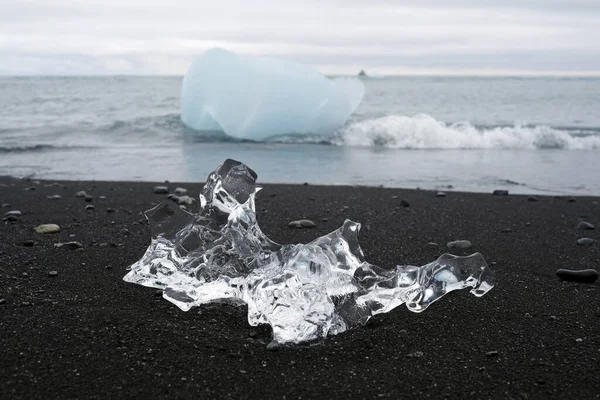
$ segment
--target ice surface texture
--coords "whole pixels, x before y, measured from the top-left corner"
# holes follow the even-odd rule
[[[239,55],[220,49],[211,49],[199,57],[188,70],[183,80],[181,102],[181,118],[183,123],[193,129],[201,131],[222,131],[231,136],[242,139],[259,140],[283,134],[306,134],[329,135],[344,125],[350,115],[360,103],[365,91],[364,85],[359,79],[353,78],[328,79],[320,73],[305,66],[287,61],[264,57]]]
[[[145,213],[151,225],[152,242],[143,257],[131,267],[123,280],[163,290],[163,297],[186,311],[194,306],[221,299],[248,303],[248,320],[251,325],[268,324],[272,326],[274,339],[281,343],[306,341],[342,332],[365,323],[374,315],[387,312],[404,303],[411,311],[420,312],[448,292],[468,287],[475,296],[482,296],[494,286],[495,276],[479,253],[464,258],[446,254],[424,266],[397,266],[389,270],[366,262],[358,241],[360,224],[348,220],[338,229],[307,244],[280,245],[272,241],[260,231],[255,214],[255,195],[261,188],[255,184],[257,174],[239,161],[227,160],[209,176],[200,196],[201,208],[199,214],[190,214],[167,200]]]

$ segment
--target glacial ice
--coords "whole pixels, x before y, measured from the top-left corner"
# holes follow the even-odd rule
[[[399,266],[387,269],[366,262],[358,241],[359,223],[348,220],[338,229],[307,244],[278,244],[269,239],[258,226],[255,213],[255,195],[261,189],[256,184],[257,174],[245,165],[233,160],[227,160],[209,175],[200,197],[201,209],[198,214],[187,213],[169,200],[146,212],[151,228],[152,242],[142,258],[130,266],[125,281],[163,290],[163,297],[185,311],[201,304],[224,299],[248,305],[248,320],[251,325],[268,324],[272,327],[274,340],[280,343],[298,343],[337,334],[366,323],[374,315],[387,312],[404,303],[411,311],[421,312],[448,292],[469,287],[474,295],[482,296],[494,286],[495,276],[479,252],[463,258],[447,254],[424,266]]]
[[[222,131],[230,136],[242,139],[259,140],[286,134],[306,134],[329,135],[344,125],[350,115],[360,103],[365,91],[364,84],[357,78],[329,79],[318,72],[300,64],[273,58],[238,55],[222,49],[211,49],[202,54],[189,68],[183,80],[181,100],[181,120],[186,126],[199,131]]]

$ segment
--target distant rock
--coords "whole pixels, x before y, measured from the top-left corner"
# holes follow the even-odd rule
[[[48,274],[49,277],[54,277],[58,276],[58,272],[53,270],[54,271],[49,271]]]
[[[43,224],[34,228],[37,234],[38,233],[42,234],[51,233],[55,233],[60,231],[60,227],[58,225],[54,224]]]
[[[437,243],[433,242],[428,242],[425,247],[428,248],[437,248],[440,246]]]
[[[577,244],[580,245],[590,245],[594,243],[595,241],[594,239],[585,237],[586,238],[581,238],[577,240]]]
[[[467,249],[472,247],[472,243],[470,241],[466,240],[456,240],[454,241],[448,242],[447,245],[448,248]]]
[[[76,193],[75,196],[78,197],[86,197],[87,195],[88,194],[84,191],[80,191]]]
[[[435,196],[438,197],[446,197],[446,193],[442,192],[437,192]]]
[[[271,351],[276,351],[279,349],[280,345],[277,341],[273,340],[266,346],[266,350]]]
[[[47,196],[46,195],[47,199],[53,200],[57,200],[62,198],[62,196],[57,194],[53,195]]]
[[[410,203],[409,202],[405,200],[401,200],[400,203],[401,206],[404,207],[410,207]]]
[[[357,76],[361,78],[366,78],[367,76],[366,72],[363,70],[361,70],[358,74]]]
[[[60,243],[56,243],[53,245],[57,248],[62,248],[60,247],[71,249],[77,249],[82,248],[84,247],[82,243],[76,241],[72,241],[70,242]]]
[[[568,199],[568,202],[571,203],[576,202],[576,198],[572,197]]]
[[[157,194],[165,194],[169,193],[169,188],[166,186],[155,186],[153,190],[154,193]]]
[[[304,228],[312,228],[316,227],[316,225],[313,221],[304,219],[304,220],[291,221],[288,225],[288,227],[297,228],[301,229]]]
[[[500,196],[508,196],[509,192],[508,190],[494,190],[493,193],[493,195]]]
[[[86,205],[85,209],[88,210],[94,210],[95,208],[95,206],[93,205]]]
[[[85,201],[87,202],[91,202],[93,200],[93,196],[89,195],[86,195],[85,197]]]
[[[177,202],[181,205],[191,205],[194,203],[195,199],[189,196],[185,195],[179,197]]]
[[[34,246],[36,242],[32,240],[27,240],[23,242],[23,246],[26,247],[32,247]]]
[[[4,214],[6,216],[13,216],[18,217],[22,215],[22,212],[19,210],[11,210],[13,211],[9,211]]]
[[[540,200],[537,197],[533,196],[529,196],[527,199],[528,202],[537,202]]]
[[[578,270],[560,269],[556,273],[559,278],[564,281],[569,281],[587,283],[592,283],[597,280],[599,275],[597,271],[593,269]]]
[[[177,187],[174,192],[177,196],[186,195],[188,191],[187,189],[179,187]]]
[[[594,230],[595,228],[595,226],[588,222],[582,221],[577,225],[577,230]]]

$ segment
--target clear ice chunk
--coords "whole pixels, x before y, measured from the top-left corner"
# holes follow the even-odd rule
[[[202,54],[189,68],[183,79],[181,101],[181,120],[186,126],[199,131],[222,131],[230,136],[242,139],[261,140],[274,136],[292,134],[306,134],[329,135],[343,127],[351,113],[358,107],[365,93],[365,86],[358,78],[342,78],[330,79],[307,66],[275,58],[239,55],[222,49],[211,49]]]
[[[152,242],[142,258],[129,268],[125,281],[163,290],[163,297],[185,311],[202,304],[223,299],[248,305],[248,320],[251,325],[268,324],[272,327],[274,340],[280,343],[298,343],[337,334],[364,324],[374,315],[387,312],[404,303],[410,311],[421,312],[448,292],[469,287],[475,296],[482,296],[495,285],[495,275],[478,252],[464,258],[446,254],[424,266],[399,266],[387,269],[366,262],[358,240],[360,224],[349,220],[336,230],[307,244],[277,244],[260,231],[255,214],[255,195],[261,189],[256,184],[257,174],[241,162],[227,160],[209,176],[200,196],[201,208],[199,214],[190,214],[167,200],[145,213],[151,226]]]

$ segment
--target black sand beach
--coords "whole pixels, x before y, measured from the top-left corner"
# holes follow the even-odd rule
[[[446,243],[460,238],[472,241],[473,249],[452,251],[455,255],[480,251],[497,274],[497,286],[479,299],[464,291],[451,293],[419,315],[402,307],[372,319],[368,325],[319,342],[266,351],[271,335],[268,327],[249,327],[245,308],[213,303],[184,313],[151,289],[122,282],[127,267],[145,252],[151,236],[142,213],[166,197],[153,193],[153,183],[97,182],[37,182],[0,177],[0,203],[11,204],[0,211],[21,210],[17,221],[0,223],[0,397],[4,399],[89,398],[438,398],[600,398],[600,284],[560,282],[555,273],[558,268],[600,268],[600,243],[584,246],[575,243],[581,237],[600,239],[599,230],[577,231],[578,222],[587,221],[600,228],[600,198],[537,197],[536,203],[525,196],[453,193],[441,198],[429,191],[344,187],[269,185],[258,196],[257,211],[264,232],[278,242],[305,242],[338,228],[347,217],[362,223],[361,241],[367,260],[380,265],[425,264],[447,251]],[[288,229],[288,221],[307,217],[318,224],[315,229]],[[47,223],[59,224],[61,231],[53,234],[37,234],[33,227]],[[168,184],[169,188],[184,187],[197,199],[201,184]],[[56,248],[54,243],[79,241],[84,249]],[[94,197],[90,203],[74,194],[82,189]],[[23,246],[28,239],[36,244]]]

